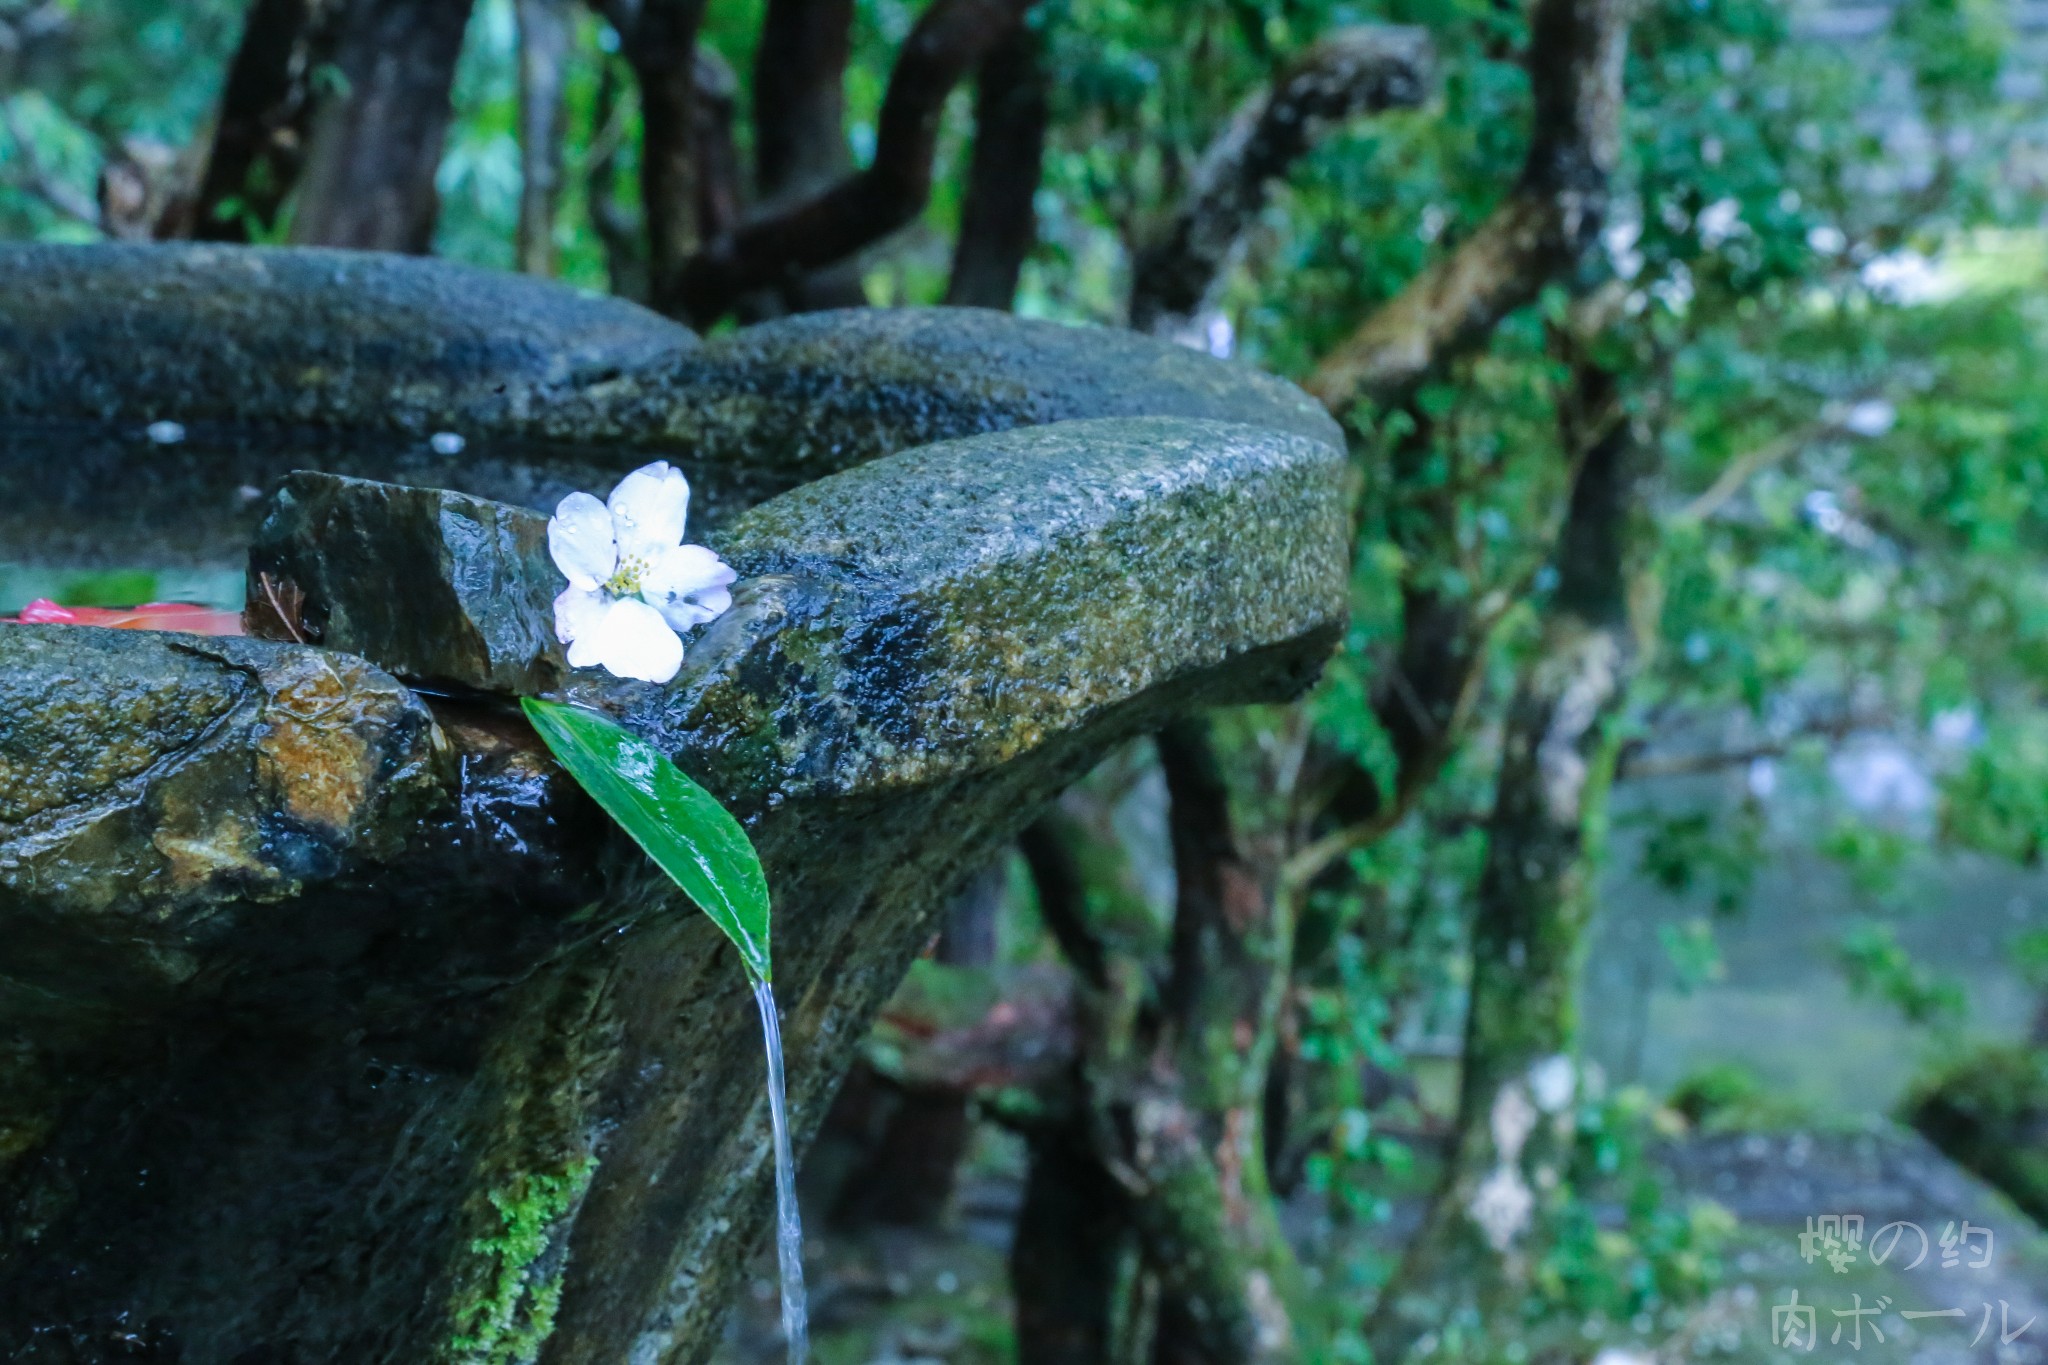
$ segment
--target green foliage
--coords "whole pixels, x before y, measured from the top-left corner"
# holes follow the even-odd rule
[[[2031,713],[2001,718],[1995,730],[1945,783],[1944,824],[1946,833],[1958,843],[2030,865],[2039,864],[2048,834],[2048,717]]]
[[[596,712],[533,698],[522,698],[525,714],[550,750],[577,781],[722,930],[739,951],[750,977],[763,983],[771,980],[769,895],[762,867],[743,828],[716,800],[652,746]]]
[[[1857,926],[1844,936],[1838,949],[1849,981],[1855,991],[1890,1003],[1913,1023],[1949,1025],[1959,1022],[1967,1013],[1967,997],[1960,984],[1924,966],[1898,941],[1895,930],[1887,924],[1870,923]]]
[[[1568,1189],[1556,1236],[1536,1274],[1537,1298],[1524,1312],[1533,1325],[1555,1331],[1574,1325],[1582,1340],[1633,1339],[1669,1331],[1722,1280],[1721,1251],[1735,1225],[1732,1216],[1711,1201],[1675,1202],[1648,1156],[1649,1144],[1660,1136],[1658,1108],[1642,1090],[1630,1088],[1580,1105]],[[1600,1206],[1618,1204],[1622,1214],[1618,1225],[1598,1216]]]
[[[1916,87],[1944,123],[1984,109],[1996,101],[1995,89],[2013,39],[2007,7],[1996,0],[1924,0],[1899,8],[1892,21],[1895,35],[1908,54]]]
[[[1702,889],[1718,913],[1735,911],[1747,893],[1764,850],[1764,831],[1753,807],[1745,807],[1732,818],[1715,811],[1650,808],[1626,816],[1626,824],[1646,827],[1639,859],[1639,871],[1657,886],[1677,897]]]

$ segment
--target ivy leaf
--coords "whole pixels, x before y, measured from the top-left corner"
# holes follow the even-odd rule
[[[736,946],[750,975],[762,983],[770,980],[770,900],[760,860],[739,822],[661,752],[598,713],[554,702],[522,697],[525,714],[553,754],[600,806],[655,860]]]

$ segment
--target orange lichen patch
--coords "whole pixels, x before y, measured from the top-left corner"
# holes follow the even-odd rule
[[[30,602],[15,618],[0,617],[0,624],[72,624],[124,629],[175,631],[214,636],[239,636],[245,633],[240,612],[187,603],[149,603],[130,608],[65,607],[45,598]]]
[[[367,803],[374,774],[370,742],[357,723],[363,719],[361,702],[339,672],[321,661],[304,661],[293,677],[278,679],[268,715],[273,718],[258,738],[258,752],[264,775],[286,813],[308,825],[346,833]]]

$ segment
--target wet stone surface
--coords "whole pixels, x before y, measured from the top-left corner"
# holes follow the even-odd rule
[[[732,950],[548,759],[510,701],[532,689],[606,709],[657,742],[744,819],[772,885],[793,1121],[800,1143],[952,890],[1110,747],[1198,707],[1287,697],[1311,681],[1341,629],[1350,571],[1336,429],[1288,385],[1149,341],[956,310],[795,318],[705,343],[630,306],[426,262],[309,253],[0,246],[0,535],[9,556],[69,564],[111,554],[209,564],[250,555],[253,615],[275,639],[228,640],[65,627],[0,627],[0,1357],[48,1365],[154,1358],[184,1365],[697,1362],[711,1349],[771,1203],[757,1027]],[[732,610],[690,638],[683,672],[664,688],[558,671],[541,510],[656,457],[680,461],[699,489],[691,527],[742,572]]]
[[[282,477],[298,468],[460,491],[545,512],[571,490],[603,491],[629,470],[658,457],[680,463],[694,481],[693,526],[703,531],[802,483],[915,445],[1061,420],[1117,416],[1179,416],[1249,423],[1341,447],[1337,425],[1291,384],[1152,339],[968,309],[859,310],[789,317],[698,343],[688,330],[628,303],[447,263],[342,252],[182,246],[0,244],[0,556],[50,563],[234,566]]]

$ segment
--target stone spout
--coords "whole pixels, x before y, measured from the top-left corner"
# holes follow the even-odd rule
[[[1348,572],[1343,453],[1290,388],[1145,341],[964,313],[828,314],[704,343],[631,307],[430,263],[324,253],[30,248],[50,253],[39,284],[0,284],[0,463],[7,559],[72,563],[97,556],[141,514],[39,479],[59,437],[156,486],[134,552],[207,560],[247,534],[255,639],[0,625],[0,1357],[27,1362],[178,1361],[182,1365],[695,1362],[709,1350],[767,1216],[770,1175],[758,1035],[735,954],[555,767],[519,718],[512,694],[538,691],[606,710],[658,743],[743,818],[768,868],[796,1128],[806,1135],[949,891],[1110,746],[1192,707],[1287,697],[1312,679],[1342,623]],[[557,586],[533,503],[664,455],[725,490],[707,538],[742,574],[733,610],[691,637],[683,673],[660,688],[567,669],[544,613]],[[179,419],[180,442],[154,441],[136,424]],[[436,456],[426,438],[460,428],[465,450]],[[121,356],[162,355],[120,380]],[[208,309],[246,290],[263,306]],[[1101,379],[1129,359],[1129,391]],[[164,313],[126,304],[149,287]]]

